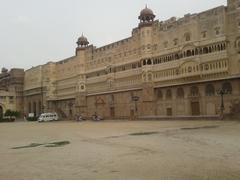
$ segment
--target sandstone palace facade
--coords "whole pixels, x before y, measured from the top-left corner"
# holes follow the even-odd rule
[[[87,38],[82,35],[78,40],[75,55],[66,59],[37,66],[25,71],[24,88],[24,110],[26,114],[31,113],[39,114],[43,112],[54,111],[64,118],[70,118],[77,114],[90,117],[95,113],[107,119],[140,117],[157,117],[206,116],[216,116],[220,114],[221,98],[216,91],[223,89],[227,93],[224,97],[225,114],[229,114],[234,106],[239,105],[240,99],[240,0],[228,0],[227,6],[221,6],[196,14],[188,14],[178,19],[174,17],[164,21],[155,20],[154,12],[148,8],[143,9],[138,17],[139,21],[138,27],[134,28],[130,37],[98,48],[89,44]]]

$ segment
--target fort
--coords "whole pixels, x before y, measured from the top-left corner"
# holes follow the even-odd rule
[[[51,62],[26,70],[24,77],[23,110],[25,114],[32,113],[38,115],[43,112],[57,112],[62,118],[73,118],[77,113],[89,118],[95,113],[107,119],[161,117],[216,117],[221,113],[221,98],[218,93],[219,89],[224,91],[224,114],[230,114],[233,106],[240,105],[240,2],[236,0],[228,0],[227,6],[221,6],[196,14],[187,14],[181,18],[173,17],[165,21],[155,20],[155,13],[146,6],[140,13],[138,26],[133,29],[130,37],[98,48],[90,44],[83,34],[77,41],[77,45],[74,56],[57,62]]]

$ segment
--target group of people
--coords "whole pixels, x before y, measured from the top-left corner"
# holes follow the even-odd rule
[[[83,115],[76,115],[75,117],[76,121],[83,121],[84,120],[82,116]]]
[[[92,115],[92,120],[95,121],[99,121],[103,119],[95,113]],[[87,119],[83,118],[84,117],[80,114],[81,115],[76,115],[75,119],[77,120],[75,121],[82,121]]]

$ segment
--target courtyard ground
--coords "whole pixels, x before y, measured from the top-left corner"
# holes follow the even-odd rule
[[[52,122],[46,123],[28,122],[0,123],[0,180],[98,180],[240,180],[240,122],[234,121],[115,121],[93,122]]]

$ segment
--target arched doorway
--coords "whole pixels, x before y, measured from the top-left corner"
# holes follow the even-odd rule
[[[2,119],[3,115],[3,109],[1,105],[0,107],[0,119]]]

